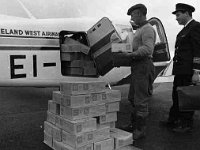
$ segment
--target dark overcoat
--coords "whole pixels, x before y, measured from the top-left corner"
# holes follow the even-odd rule
[[[177,36],[175,46],[175,52],[173,60],[174,61],[173,65],[173,69],[172,74],[174,75],[178,75],[189,74],[187,75],[193,74],[193,69],[197,69],[200,70],[200,23],[194,20],[192,20],[189,24],[180,31]]]

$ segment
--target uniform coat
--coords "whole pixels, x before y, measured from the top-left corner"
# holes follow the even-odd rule
[[[192,75],[193,73],[193,69],[197,69],[200,70],[200,23],[194,20],[191,21],[191,22],[178,33],[175,45],[175,53],[173,61],[174,61],[173,68],[173,72],[172,70],[173,75],[184,75],[182,74]]]
[[[196,20],[192,20],[192,21],[178,33],[175,45],[175,54],[173,60],[174,61],[172,74],[173,73],[175,75],[173,85],[172,97],[173,103],[172,107],[170,108],[169,117],[168,121],[174,122],[180,120],[182,125],[180,126],[186,126],[192,127],[193,123],[193,119],[194,111],[180,111],[179,108],[179,100],[177,91],[177,87],[182,86],[188,86],[192,84],[192,81],[193,69],[197,69],[200,70],[200,23],[195,21]]]

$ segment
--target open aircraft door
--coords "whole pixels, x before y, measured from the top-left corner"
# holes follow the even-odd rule
[[[161,21],[157,18],[154,17],[148,20],[148,22],[152,25],[156,32],[156,40],[153,55],[153,61],[155,66],[156,72],[156,76],[162,72],[168,65],[171,59],[170,56],[168,43],[165,31]]]
[[[154,28],[156,32],[156,42],[153,55],[153,61],[156,62],[161,62],[168,61],[170,60],[170,56],[168,43],[164,28],[160,20],[159,19],[154,17],[154,18],[149,19],[148,21]]]

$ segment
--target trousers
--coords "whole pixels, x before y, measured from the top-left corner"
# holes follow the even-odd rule
[[[155,68],[151,59],[147,58],[146,59],[139,61],[133,62],[133,64],[131,66],[131,79],[129,92],[128,99],[130,102],[133,108],[133,112],[132,110],[133,115],[131,116],[135,116],[136,120],[135,119],[136,123],[138,119],[136,118],[145,118],[148,116],[149,112],[149,98],[152,94],[153,90],[153,82],[155,78]]]
[[[194,121],[193,120],[194,111],[180,111],[179,108],[179,103],[177,89],[178,86],[187,86],[191,85],[191,83],[192,75],[175,75],[174,79],[173,86],[172,96],[173,104],[170,109],[169,116],[168,120],[170,121],[174,121],[181,120],[183,123],[190,124]]]

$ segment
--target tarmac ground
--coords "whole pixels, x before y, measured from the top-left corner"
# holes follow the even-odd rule
[[[58,90],[58,88],[44,88],[22,87],[1,87],[0,90],[0,150],[52,150],[43,143],[43,124],[46,119],[47,103],[52,97],[52,91]],[[199,143],[200,135],[200,113],[195,111],[194,122],[194,128],[192,132],[188,133],[178,134],[161,127],[159,127],[159,121],[162,120],[167,119],[169,109],[172,103],[171,99],[171,95],[172,83],[164,83],[154,86],[154,93],[150,99],[150,113],[147,124],[147,133],[146,137],[140,140],[134,142],[134,146],[128,146],[122,150],[136,150],[135,146],[144,150],[199,150],[200,148],[200,141]],[[129,85],[123,85],[121,86],[113,87],[113,89],[120,89],[122,92],[122,99],[120,105],[120,110],[118,113],[118,120],[115,125],[118,127],[125,125],[129,123],[129,112],[131,108],[127,100],[127,96]]]

